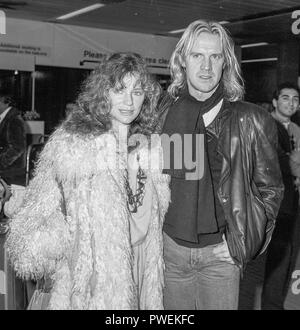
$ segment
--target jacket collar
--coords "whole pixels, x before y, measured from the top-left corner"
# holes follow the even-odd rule
[[[220,154],[221,154],[223,158],[223,162],[220,179],[219,186],[222,186],[229,176],[231,171],[230,164],[230,158],[232,146],[231,145],[232,142],[231,137],[231,127],[230,123],[232,116],[231,102],[224,100],[222,108],[219,113],[217,117],[207,128],[206,127],[208,134],[216,135],[219,141],[217,149]],[[229,123],[225,126],[225,122]]]
[[[1,120],[0,127],[0,132],[2,131],[5,124],[10,118],[20,114],[17,110],[16,108],[11,107],[10,109],[2,121]]]
[[[2,122],[11,109],[12,107],[11,108],[10,106],[6,108],[0,115],[0,121]]]
[[[224,122],[228,119],[231,114],[230,107],[230,102],[224,99],[222,107],[216,117],[211,124],[206,127],[206,131],[210,134],[212,134],[218,137],[219,137],[220,134],[223,127]]]

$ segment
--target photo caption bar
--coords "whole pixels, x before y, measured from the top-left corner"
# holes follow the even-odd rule
[[[157,312],[157,313],[141,311],[139,312],[126,313],[122,312],[115,312],[109,315],[106,315],[104,319],[104,323],[107,328],[110,326],[123,326],[133,328],[147,327],[148,328],[152,326],[154,327],[161,326],[191,326],[196,325],[195,318],[195,314],[179,313],[163,313]]]

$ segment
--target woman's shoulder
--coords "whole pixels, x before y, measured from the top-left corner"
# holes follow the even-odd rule
[[[58,127],[53,133],[50,137],[45,147],[55,150],[59,154],[70,154],[75,155],[81,152],[95,151],[94,150],[100,151],[106,147],[109,143],[109,138],[113,139],[112,135],[108,133],[104,133],[99,135],[86,135],[78,134],[66,131],[63,127]]]
[[[103,153],[109,151],[109,146],[112,142],[109,141],[111,135],[107,134],[102,134],[98,136],[84,136],[77,134],[67,132],[61,126],[51,135],[42,152],[40,161],[42,162],[51,163],[54,169],[57,174],[61,173],[62,177],[66,175],[79,177],[89,175],[97,170],[98,165],[103,162]]]
[[[50,156],[54,159],[56,159],[79,155],[82,152],[89,146],[88,140],[76,135],[76,134],[66,132],[62,127],[57,128],[50,136],[44,148],[43,153],[44,156]]]

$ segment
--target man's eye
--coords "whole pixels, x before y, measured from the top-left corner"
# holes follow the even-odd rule
[[[221,57],[221,55],[219,54],[215,54],[211,55],[212,58],[216,60],[220,59]]]

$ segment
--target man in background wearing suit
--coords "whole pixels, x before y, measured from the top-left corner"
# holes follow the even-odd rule
[[[24,122],[19,112],[11,104],[11,99],[9,95],[0,94],[0,176],[9,184],[25,185],[25,166],[26,136]]]
[[[3,241],[5,240],[7,229],[8,231],[7,219],[4,215],[2,206],[9,197],[9,192],[11,185],[25,185],[25,167],[26,145],[26,136],[24,122],[20,114],[15,107],[12,106],[12,101],[10,95],[0,92],[0,173],[1,189],[4,194],[1,205],[0,222],[0,244],[1,248],[0,253],[0,258],[1,264],[6,263],[5,255],[3,247]],[[10,308],[20,310],[25,309],[25,287],[23,281],[16,278],[10,267],[7,266],[6,277],[10,284],[7,289],[8,300],[10,301]]]

